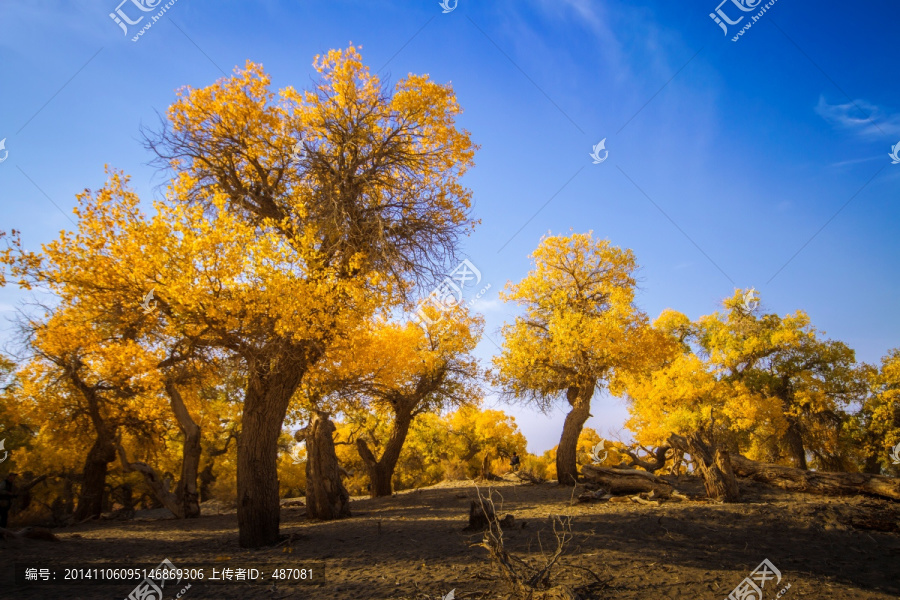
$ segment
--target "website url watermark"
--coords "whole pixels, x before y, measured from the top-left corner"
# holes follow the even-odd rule
[[[731,41],[736,42],[778,1],[772,0],[761,6],[762,0],[722,0],[713,13],[709,15],[722,29],[725,35],[729,35],[729,26],[739,25],[748,15],[743,15],[734,20],[721,8],[730,1],[741,12],[748,13],[759,9],[757,14],[750,16],[750,20],[731,38]]]
[[[163,0],[122,0],[113,13],[109,14],[110,18],[121,28],[126,36],[129,35],[129,26],[135,26],[143,22],[145,18],[149,19],[136,33],[131,39],[132,42],[136,42],[179,0],[170,0],[165,4],[161,4]],[[130,4],[142,13],[147,13],[159,9],[154,15],[141,14],[129,8],[130,15],[122,7]],[[138,16],[133,21],[131,15]]]

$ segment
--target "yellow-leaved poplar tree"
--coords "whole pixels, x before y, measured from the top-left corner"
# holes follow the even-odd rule
[[[520,283],[507,285],[507,291],[500,296],[505,300],[516,302],[524,308],[524,314],[503,328],[503,351],[494,360],[498,380],[511,400],[523,400],[546,410],[560,400],[569,406],[556,456],[558,482],[570,486],[577,481],[577,446],[580,433],[590,414],[591,401],[597,389],[603,389],[620,371],[639,368],[653,350],[655,338],[644,313],[634,305],[635,263],[633,252],[612,246],[608,240],[595,239],[591,233],[545,237],[532,255],[534,267]]]
[[[468,215],[471,193],[458,182],[472,163],[474,148],[467,133],[454,124],[460,111],[452,87],[431,82],[426,76],[408,75],[389,90],[364,64],[356,47],[328,52],[314,61],[320,77],[312,89],[301,93],[289,87],[276,93],[261,66],[253,63],[204,89],[184,89],[168,112],[169,126],[149,142],[163,165],[176,173],[167,205],[179,235],[179,249],[193,243],[203,269],[191,268],[165,294],[171,312],[197,333],[199,342],[228,352],[242,361],[247,374],[237,460],[238,518],[241,547],[257,547],[278,542],[279,515],[277,469],[278,440],[289,404],[305,375],[333,343],[383,306],[408,301],[413,283],[439,271],[454,257],[457,241],[473,224]],[[313,470],[313,483],[326,497],[309,516],[331,518],[347,513],[338,485],[332,485],[338,472],[329,464]],[[310,452],[309,463],[315,463],[320,455]],[[326,424],[322,436],[332,436]]]

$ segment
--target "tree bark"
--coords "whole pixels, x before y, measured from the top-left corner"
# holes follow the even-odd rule
[[[212,492],[211,487],[217,478],[213,472],[213,461],[211,460],[199,475],[199,487],[200,501],[204,502],[212,498],[211,494]]]
[[[201,430],[191,416],[176,385],[171,381],[167,381],[165,387],[170,400],[170,404],[180,428],[184,436],[180,479],[176,494],[181,507],[180,512],[182,518],[196,518],[200,516],[198,484],[199,465],[201,456]]]
[[[74,516],[77,522],[92,517],[99,517],[103,511],[103,501],[105,492],[108,469],[108,465],[115,460],[116,452],[111,433],[106,427],[102,427],[98,433],[97,437],[89,452],[83,469],[80,494]]]
[[[83,381],[79,373],[81,362],[77,358],[65,366],[69,379],[82,395],[87,405],[87,411],[96,435],[95,441],[91,448],[85,461],[81,479],[81,489],[77,507],[74,514],[76,520],[83,520],[92,517],[98,517],[102,515],[108,465],[116,459],[116,449],[115,445],[116,427],[107,423],[102,416],[100,409],[101,398],[95,387],[90,386]]]
[[[141,473],[145,482],[159,502],[173,514],[177,518],[185,518],[184,507],[177,493],[173,493],[170,489],[165,479],[159,476],[158,472],[153,467],[142,462],[130,462],[127,457],[124,448],[118,443],[117,448],[118,454],[124,471],[129,472],[135,471]]]
[[[850,473],[807,471],[790,467],[753,461],[736,454],[732,459],[735,473],[739,476],[774,485],[788,490],[827,495],[871,495],[900,501],[900,479],[866,473]]]
[[[65,515],[74,515],[75,507],[74,483],[71,477],[68,474],[64,476],[62,497],[63,499],[63,509]]]
[[[214,472],[215,462],[215,458],[226,453],[232,440],[237,438],[234,429],[232,428],[222,448],[209,447],[206,452],[207,464],[202,471],[198,474],[200,501],[203,502],[212,499],[212,486],[218,478]]]
[[[343,484],[334,445],[333,434],[336,429],[327,412],[315,411],[306,430],[307,463],[306,468],[306,501],[308,517],[326,520],[350,517],[349,494]]]
[[[704,441],[699,434],[695,433],[687,438],[674,434],[669,437],[668,444],[676,449],[687,453],[691,455],[702,474],[708,497],[712,499],[721,499],[727,502],[738,502],[740,495],[736,479],[733,472],[729,454],[725,451],[711,446]]]
[[[665,444],[655,449],[653,456],[655,461],[651,462],[641,460],[637,454],[626,449],[625,452],[631,458],[630,466],[637,466],[649,472],[653,473],[664,468],[667,461],[666,455],[671,448]]]
[[[411,425],[412,419],[411,411],[400,408],[395,415],[392,430],[381,457],[377,459],[362,438],[357,438],[356,443],[359,454],[366,466],[370,481],[370,497],[383,497],[393,495],[392,478]]]
[[[786,445],[790,458],[796,467],[802,470],[807,470],[808,466],[806,458],[806,454],[799,422],[793,417],[787,417],[789,425],[784,435],[783,439]]]
[[[239,545],[244,548],[255,548],[273,545],[279,541],[280,510],[277,465],[278,440],[290,400],[297,388],[305,371],[302,365],[289,365],[273,359],[274,363],[250,365],[249,378],[245,395],[241,434],[238,440],[237,455],[237,511],[239,530]]]
[[[651,491],[664,498],[669,497],[673,490],[672,485],[651,473],[634,469],[627,469],[604,467],[597,465],[583,465],[582,470],[583,479],[602,485],[613,495],[627,495]]]
[[[577,458],[577,445],[580,434],[586,421],[590,416],[590,403],[594,392],[595,382],[589,382],[579,386],[570,387],[567,391],[567,399],[572,408],[566,417],[556,457],[557,480],[560,485],[575,485],[578,479]]]

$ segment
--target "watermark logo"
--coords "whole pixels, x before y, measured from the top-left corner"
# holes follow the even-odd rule
[[[178,0],[170,0],[165,4],[160,6],[163,0],[122,0],[113,13],[109,14],[110,18],[120,27],[125,35],[129,36],[129,26],[134,26],[140,24],[146,17],[150,18],[131,39],[132,42],[137,42],[141,36],[155,24]],[[138,18],[132,20],[122,7],[131,3],[139,12],[135,12],[134,8],[129,8],[129,12]],[[140,13],[148,13],[158,9],[157,13],[153,15],[145,15]]]
[[[466,258],[423,300],[417,304],[414,318],[424,326],[440,322],[443,318],[443,313],[456,307],[463,301],[467,285],[474,280],[473,286],[480,284],[482,277],[481,272]],[[492,287],[488,284],[469,302],[470,306]],[[430,310],[425,309],[430,306]]]
[[[458,5],[458,0],[442,0],[439,4],[443,10],[443,14],[449,13],[456,9]],[[451,6],[451,1],[453,2]]]
[[[600,464],[606,461],[609,452],[604,450],[604,442],[602,439],[598,444],[593,447],[591,456],[594,464]],[[603,452],[602,457],[599,453]]]
[[[149,314],[155,309],[156,303],[154,302],[150,305],[154,298],[154,294],[155,288],[152,288],[148,293],[143,299],[141,306],[145,314]]]
[[[305,154],[305,149],[301,140],[292,145],[291,152],[291,158],[296,162],[300,162],[303,158]]]
[[[759,12],[755,15],[751,15],[749,21],[745,23],[741,29],[731,40],[734,42],[738,41],[742,35],[760,19],[766,11],[774,5],[777,0],[771,0],[766,4],[761,6],[763,0],[723,0],[709,16],[723,31],[724,35],[729,36],[729,26],[734,26],[740,24],[747,16],[740,13],[748,13],[758,10]],[[734,19],[722,8],[730,2],[740,12],[736,12],[729,6],[730,14],[738,18]]]
[[[892,164],[900,164],[900,141],[894,146],[892,147],[892,151],[889,155],[893,160]],[[2,142],[0,142],[0,150],[3,147]]]
[[[6,138],[3,138],[0,142],[0,151],[2,151],[2,158],[0,158],[0,164],[7,160],[9,153],[5,148]],[[900,147],[900,144],[897,145]]]
[[[118,25],[122,28],[124,35],[128,36],[128,29],[127,25],[136,25],[144,19],[143,15],[132,21],[127,14],[123,11],[122,6],[130,2],[141,11],[146,13],[155,10],[162,0],[123,0],[116,8],[114,12],[109,14],[110,18]]]
[[[774,585],[779,585],[782,578],[780,571],[766,558],[761,564],[730,593],[726,600],[762,600],[763,596],[763,589],[771,580],[775,580]],[[790,588],[790,583],[774,597],[779,598]]]
[[[2,459],[1,457],[0,459],[0,463],[5,462],[5,461],[8,457],[9,452],[5,450],[5,444],[6,438],[2,439],[4,440],[0,440],[0,449],[3,453]]]
[[[710,17],[722,28],[726,37],[728,33],[728,27],[724,24],[735,25],[741,22],[745,16],[741,16],[736,20],[732,21],[725,13],[722,9],[723,5],[730,1],[739,9],[744,12],[750,12],[758,6],[761,0],[751,1],[753,0],[723,0],[717,7],[714,13],[710,13]]]
[[[759,298],[755,289],[751,287],[751,288],[744,293],[742,301],[742,306],[746,312],[752,312],[758,307],[759,303]]]
[[[900,465],[900,442],[891,450],[893,451],[889,454],[892,460],[892,463],[895,464]],[[2,443],[0,443],[0,449],[2,449]]]
[[[304,446],[302,443],[298,443],[291,448],[290,455],[292,459],[292,464],[302,464],[305,460]]]
[[[605,148],[606,137],[597,144],[592,147],[593,151],[589,155],[593,160],[593,164],[599,164],[604,162],[608,158],[609,152]],[[603,151],[604,154],[601,159],[599,152]]]
[[[132,590],[125,600],[163,600],[163,590],[168,582],[178,577],[178,580],[174,582],[174,586],[180,584],[182,579],[181,575],[182,570],[176,568],[174,564],[167,557],[154,569],[150,570],[147,577]],[[176,598],[181,598],[186,591],[192,586],[189,582],[177,595]]]

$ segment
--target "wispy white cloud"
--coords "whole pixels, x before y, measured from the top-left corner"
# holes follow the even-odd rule
[[[885,135],[900,135],[900,113],[893,113],[884,108],[862,99],[858,99],[851,102],[834,104],[829,103],[824,96],[820,96],[819,101],[815,108],[816,113],[833,126],[866,137],[881,137]]]
[[[473,307],[477,312],[484,313],[498,311],[504,307],[504,303],[498,298],[494,297],[495,298],[480,298],[474,301]]]
[[[588,0],[542,0],[541,5],[544,10],[555,14],[559,17],[563,17],[568,12],[574,12],[579,20],[605,39],[614,39],[613,33],[608,24],[608,20],[605,16],[598,13],[600,7]]]
[[[870,162],[874,161],[883,160],[884,156],[880,155],[867,157],[836,162],[831,164],[832,167],[842,167],[849,166],[866,162]]]

